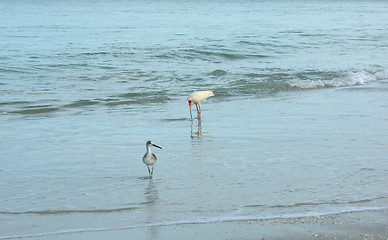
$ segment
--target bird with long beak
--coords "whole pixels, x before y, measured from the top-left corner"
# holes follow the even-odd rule
[[[147,141],[146,146],[147,151],[143,157],[142,161],[143,159],[144,164],[146,164],[149,174],[149,176],[152,180],[153,172],[153,167],[157,160],[157,159],[156,155],[151,152],[151,146],[153,146],[162,149],[161,147],[154,144],[150,141]],[[151,171],[149,166],[151,166]]]
[[[210,97],[215,96],[213,92],[210,90],[206,90],[208,91],[200,91],[194,92],[188,97],[188,101],[190,108],[190,115],[192,120],[192,114],[191,107],[194,103],[196,105],[197,111],[197,117],[200,118],[201,118],[201,109],[200,104],[205,100]]]

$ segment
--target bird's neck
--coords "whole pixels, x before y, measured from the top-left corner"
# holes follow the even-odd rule
[[[147,153],[145,154],[149,154],[147,155],[151,154],[151,147],[149,146],[147,146]]]

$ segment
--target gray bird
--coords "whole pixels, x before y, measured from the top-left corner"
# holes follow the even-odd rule
[[[156,163],[157,159],[156,155],[151,152],[151,146],[153,146],[162,149],[161,147],[154,144],[150,141],[147,141],[146,146],[147,151],[143,157],[143,161],[145,165],[146,164],[149,174],[149,175],[152,180],[153,170],[153,165]],[[150,167],[151,165],[151,171],[150,169],[149,165]]]

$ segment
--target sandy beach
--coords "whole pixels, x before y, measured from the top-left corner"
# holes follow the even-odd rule
[[[249,221],[239,221],[221,222],[198,224],[187,224],[129,229],[125,231],[114,231],[108,234],[117,237],[134,236],[130,239],[185,239],[189,240],[194,239],[212,240],[231,239],[388,239],[388,209],[378,211],[352,212],[347,213],[318,216],[278,219],[269,219]],[[100,237],[105,234],[100,233],[94,237]]]
[[[200,223],[183,223],[152,225],[136,227],[124,227],[113,229],[82,229],[70,231],[56,232],[39,235],[26,235],[3,237],[0,239],[21,239],[25,238],[32,239],[155,239],[162,240],[173,239],[192,240],[197,239],[208,240],[219,240],[229,239],[233,240],[252,239],[342,239],[384,240],[388,239],[388,208],[383,210],[373,211],[351,212],[318,216],[312,216],[292,218],[279,218],[256,220],[240,220]]]

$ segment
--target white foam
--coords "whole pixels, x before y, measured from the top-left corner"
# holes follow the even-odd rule
[[[315,212],[296,214],[292,214],[280,215],[257,217],[241,216],[227,217],[209,218],[177,221],[169,222],[148,224],[133,226],[127,226],[107,228],[100,228],[78,229],[71,229],[59,231],[42,233],[35,234],[17,235],[0,236],[0,239],[20,239],[41,237],[45,237],[78,233],[95,232],[101,232],[123,230],[128,230],[137,228],[158,227],[163,227],[184,225],[203,224],[235,222],[260,221],[282,219],[288,219],[306,217],[326,216],[330,215],[356,212],[379,211],[388,209],[388,207],[349,207],[344,209],[335,211],[321,212]]]
[[[309,89],[329,87],[343,87],[359,85],[364,85],[364,84],[376,81],[388,79],[388,72],[383,69],[372,71],[365,71],[349,72],[340,77],[332,79],[312,80],[303,80],[297,79],[289,81],[289,85],[294,88]]]

